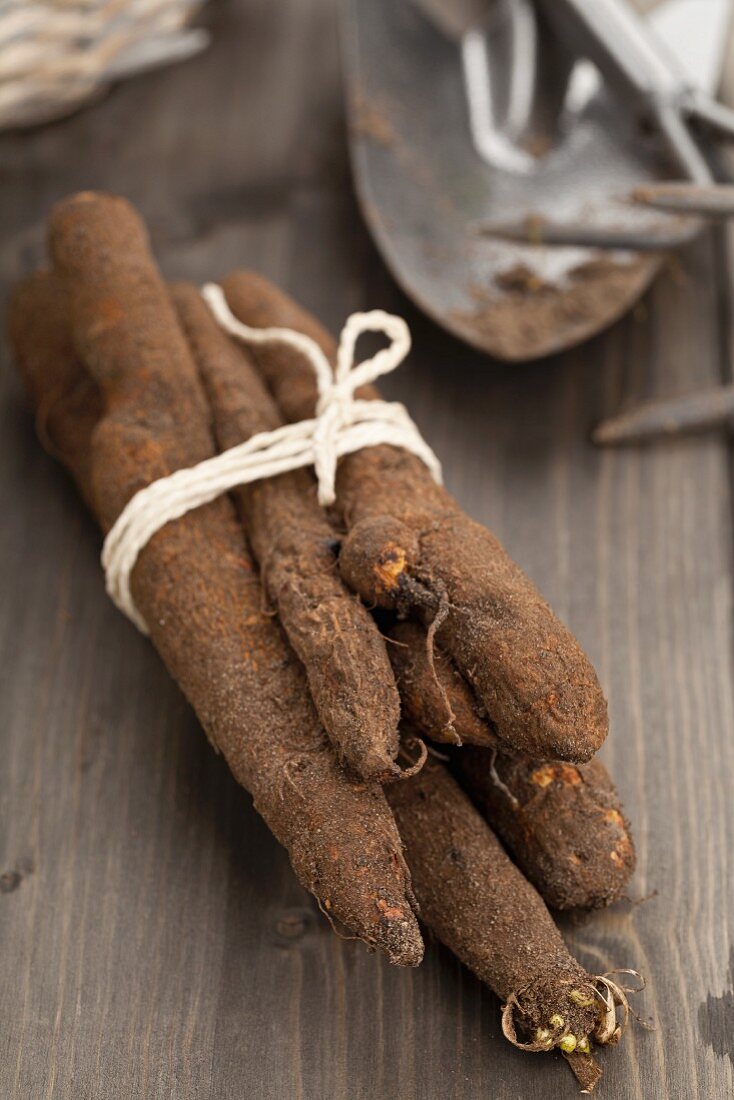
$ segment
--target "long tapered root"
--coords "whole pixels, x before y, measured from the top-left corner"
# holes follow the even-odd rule
[[[579,763],[591,759],[608,732],[607,706],[596,675],[577,642],[492,534],[464,515],[446,491],[436,484],[420,459],[392,446],[365,448],[340,460],[335,511],[348,530],[339,565],[344,579],[370,605],[390,607],[430,625],[445,595],[450,611],[437,633],[437,642],[448,652],[491,714],[498,736],[510,749],[540,759],[561,759]],[[335,343],[313,317],[261,277],[243,271],[225,278],[222,285],[231,309],[240,320],[257,327],[277,325],[294,328],[315,339],[328,356],[335,356]],[[314,416],[318,395],[312,369],[297,352],[261,346],[255,350],[255,362],[287,419],[295,421]],[[373,387],[364,387],[357,395],[368,400],[378,395]]]

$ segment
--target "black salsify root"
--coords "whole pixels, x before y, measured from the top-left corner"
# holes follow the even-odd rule
[[[421,770],[429,756],[433,754],[432,749],[410,729],[402,724],[401,729],[402,735],[397,759],[398,764],[403,763],[405,767],[399,767],[399,774],[401,778],[410,778]],[[410,751],[414,747],[418,747],[418,758],[412,758]]]
[[[600,1007],[600,1013],[593,1031],[588,1038],[600,1045],[615,1044],[619,1042],[628,1024],[631,1013],[644,1026],[648,1026],[630,1008],[627,994],[641,992],[645,987],[644,979],[636,970],[621,968],[594,976],[590,988]],[[543,1037],[524,1042],[518,1039],[515,1021],[515,1011],[522,1015],[523,1010],[517,995],[512,992],[502,1010],[502,1028],[504,1036],[517,1048],[527,1052],[546,1052],[560,1045],[565,1036],[563,1025]],[[611,975],[626,974],[637,978],[640,983],[637,987],[629,987],[613,981]],[[617,1008],[622,1009],[622,1018],[618,1019]]]
[[[442,622],[451,606],[443,586],[440,592],[435,591],[433,579],[427,574],[421,575],[421,571],[415,567],[412,571],[406,568],[398,576],[396,585],[391,594],[394,600],[394,605],[399,618],[406,619],[418,616],[428,628],[433,620],[440,616]]]
[[[595,978],[597,983],[596,992],[602,1008],[602,1013],[593,1034],[593,1038],[599,1045],[614,1044],[618,1043],[628,1023],[630,1011],[625,989],[613,982],[608,975],[600,975]],[[622,1007],[622,1018],[621,1023],[617,1021],[617,1007]],[[602,991],[597,987],[602,984]]]
[[[521,804],[509,787],[502,781],[496,769],[496,763],[498,751],[497,745],[490,746],[490,758],[489,773],[493,783],[505,796],[508,799],[513,810],[517,812],[521,809]]]
[[[42,396],[36,408],[35,415],[35,425],[36,433],[43,449],[50,457],[60,462],[64,462],[64,455],[53,439],[49,426],[50,421],[57,406],[64,396],[66,387],[62,383],[58,383],[55,387],[46,394]],[[73,390],[79,390],[86,381],[77,383]]]
[[[543,1034],[528,1042],[518,1041],[514,1016],[515,1010],[523,1015],[523,1010],[517,995],[512,993],[502,1011],[502,1030],[506,1038],[517,1048],[530,1052],[548,1051],[558,1046],[581,1087],[582,1094],[591,1093],[601,1077],[601,1069],[592,1054],[592,1041],[602,1045],[618,1043],[628,1023],[630,1014],[645,1027],[651,1027],[630,1009],[627,994],[639,992],[646,987],[644,979],[636,970],[620,968],[593,977],[589,987],[601,1008],[595,1025],[590,1035],[581,1037],[581,1043],[573,1036],[573,1046],[563,1048],[563,1040],[567,1036],[562,1023],[553,1031],[545,1028]],[[622,974],[631,975],[640,983],[632,987],[613,981],[612,976]],[[622,1019],[618,1019],[617,1008],[622,1008]]]
[[[416,736],[411,736],[409,744],[418,746],[419,754],[417,760],[411,761],[407,767],[403,768],[396,765],[395,773],[391,772],[391,777],[401,780],[415,776],[423,767],[428,757],[430,751],[428,747],[422,739]],[[398,757],[407,761],[410,759],[407,752],[402,750]]]
[[[637,971],[630,968],[616,968],[608,972],[602,977],[609,979],[611,975],[629,975],[636,979],[640,983],[635,986],[627,986],[620,983],[614,983],[616,991],[620,991],[624,994],[636,994],[642,992],[646,987],[646,979]],[[656,1030],[655,1025],[650,1021],[645,1020],[627,1003],[626,1007],[627,1013],[633,1017],[637,1023],[645,1029],[653,1031]]]
[[[434,745],[428,745],[428,753],[432,758],[442,762],[443,763],[450,763],[452,759],[450,755],[441,751]]]
[[[426,652],[429,668],[435,685],[440,693],[445,707],[446,715],[445,728],[454,734],[460,746],[461,743],[456,734],[455,726],[456,717],[453,711],[449,697],[438,676],[435,665],[435,637],[438,630],[448,616],[450,605],[445,589],[442,585],[439,597],[439,604],[427,630],[426,637]]]
[[[411,618],[411,612],[417,612],[427,628],[425,644],[428,664],[433,681],[443,700],[446,716],[445,729],[456,735],[456,747],[462,746],[454,727],[456,720],[448,694],[438,676],[435,665],[435,637],[452,607],[444,584],[431,579],[428,575],[422,576],[419,571],[402,573],[398,581],[399,591],[396,608],[399,618]]]
[[[293,772],[306,767],[317,756],[331,753],[331,748],[324,735],[323,740],[316,745],[289,755],[285,761],[283,767],[279,793],[281,801],[283,800],[283,788],[287,782],[300,797],[304,798],[294,777]]]
[[[358,941],[362,940],[367,946],[372,953],[377,950],[377,946],[374,941],[365,939],[354,934],[343,932],[337,925],[336,920],[323,903],[318,895],[312,891],[314,898],[321,913],[327,920],[333,933],[339,938],[345,941]]]

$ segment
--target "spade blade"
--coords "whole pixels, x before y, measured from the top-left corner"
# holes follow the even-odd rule
[[[534,359],[577,344],[610,324],[634,303],[659,269],[660,257],[573,247],[540,248],[489,238],[481,227],[538,215],[557,221],[587,218],[592,223],[665,229],[667,214],[625,202],[632,188],[649,180],[670,177],[670,166],[655,135],[644,136],[599,85],[553,148],[533,150],[533,171],[518,173],[490,165],[477,154],[470,127],[460,44],[444,32],[411,0],[343,0],[342,36],[352,163],[357,192],[372,234],[396,280],[424,311],[455,335],[501,359]],[[494,82],[511,81],[511,72],[502,73],[502,54],[488,46]]]

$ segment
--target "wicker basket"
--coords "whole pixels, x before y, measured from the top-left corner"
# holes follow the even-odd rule
[[[205,0],[0,0],[0,128],[24,126],[49,120],[64,115],[114,81],[152,67],[191,56],[207,45],[207,33],[187,26]]]

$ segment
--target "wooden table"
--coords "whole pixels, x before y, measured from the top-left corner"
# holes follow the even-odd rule
[[[605,1057],[604,1097],[726,1097],[734,1087],[732,880],[734,757],[731,464],[723,434],[616,453],[595,451],[586,440],[596,420],[644,397],[713,384],[731,371],[731,300],[725,244],[708,239],[666,272],[640,307],[605,336],[556,360],[523,367],[494,364],[451,340],[416,313],[388,278],[355,209],[345,150],[332,0],[230,0],[212,5],[213,48],[195,61],[136,80],[66,122],[0,140],[0,275],[6,286],[39,261],[51,202],[78,188],[107,188],[129,195],[147,217],[166,273],[200,280],[248,264],[279,280],[335,328],[353,308],[380,306],[406,314],[415,335],[415,354],[386,390],[404,399],[445,463],[448,484],[471,514],[491,525],[579,636],[595,662],[610,700],[613,733],[604,751],[634,824],[639,853],[634,900],[567,928],[572,948],[593,971],[633,965],[649,979],[639,1010],[657,1020],[656,1032],[631,1027],[622,1046]],[[501,1039],[497,1001],[445,951],[433,945],[419,971],[401,972],[333,934],[296,882],[283,853],[213,752],[149,644],[112,607],[104,593],[98,562],[99,536],[63,474],[39,448],[13,370],[4,369],[1,400],[0,835],[0,1096],[11,1098],[227,1098],[331,1100],[574,1096],[575,1085],[560,1059],[522,1055]]]

